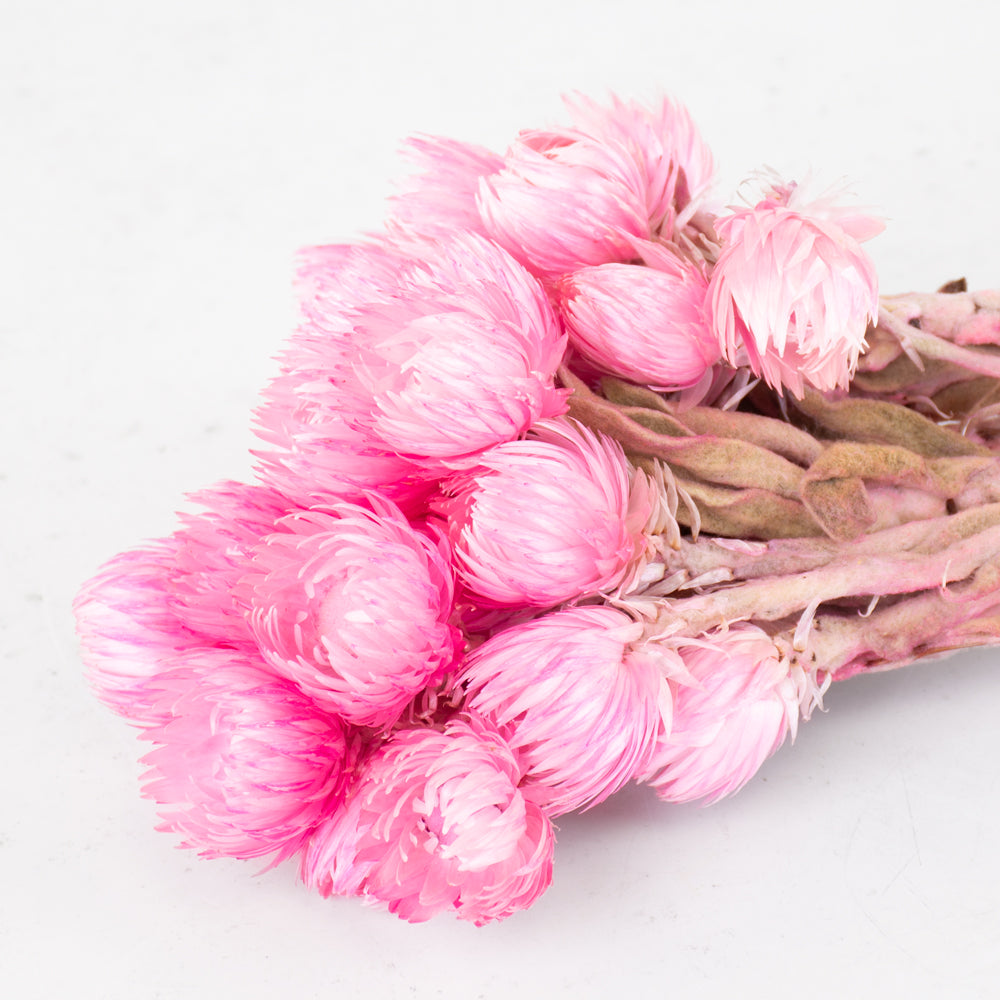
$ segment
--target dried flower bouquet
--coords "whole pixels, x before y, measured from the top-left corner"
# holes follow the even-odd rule
[[[115,557],[79,593],[76,610],[84,658],[97,695],[152,743],[143,792],[157,803],[164,828],[207,857],[298,859],[303,880],[324,894],[356,895],[414,922],[444,911],[483,924],[530,905],[551,882],[555,817],[596,804],[632,780],[649,783],[666,802],[713,801],[740,788],[819,703],[831,682],[1000,637],[1000,296],[951,283],[936,294],[879,297],[875,269],[862,247],[882,223],[832,193],[810,198],[795,184],[764,174],[753,204],[721,210],[712,200],[713,159],[684,108],[667,99],[653,106],[570,99],[568,127],[519,133],[504,155],[448,139],[414,138],[407,149],[418,170],[392,204],[383,234],[353,245],[312,247],[301,254],[297,281],[302,317],[256,415],[258,482],[223,482],[198,494],[173,535]]]

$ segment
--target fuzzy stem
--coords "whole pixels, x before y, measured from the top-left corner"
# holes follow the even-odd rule
[[[685,571],[687,577],[680,589],[689,581],[720,570],[728,570],[730,580],[746,580],[805,573],[839,560],[866,560],[873,557],[904,553],[929,555],[1000,524],[1000,503],[991,503],[955,514],[915,521],[870,533],[850,542],[838,542],[822,537],[776,539],[766,543],[720,544],[708,536],[695,542],[682,538],[678,550],[666,553],[667,574]]]
[[[741,620],[776,621],[794,616],[808,606],[848,597],[869,597],[913,593],[934,588],[966,579],[985,563],[1000,555],[1000,526],[994,526],[933,553],[906,552],[890,555],[838,558],[812,571],[743,582],[739,586],[720,589],[704,595],[665,602],[650,629],[650,635],[663,634],[682,621],[690,634],[697,634],[725,623]]]
[[[803,658],[821,665],[821,669],[840,680],[860,672],[893,669],[919,659],[976,644],[996,642],[1000,635],[996,617],[1000,609],[1000,563],[995,559],[983,564],[967,582],[950,589],[941,587],[914,595],[864,617],[854,614],[832,613],[816,616]]]

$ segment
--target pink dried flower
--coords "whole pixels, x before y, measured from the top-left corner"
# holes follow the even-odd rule
[[[598,369],[662,391],[673,391],[695,385],[721,357],[720,346],[707,318],[706,301],[708,282],[700,269],[677,258],[666,258],[655,268],[613,263],[582,269],[563,278],[557,285],[558,300],[573,347]]]
[[[613,96],[607,106],[578,94],[563,100],[571,112],[574,128],[585,134],[630,148],[641,163],[646,181],[646,212],[652,233],[664,242],[671,242],[701,206],[712,184],[715,167],[713,157],[686,108],[674,100],[662,98],[650,107]]]
[[[189,499],[205,508],[202,512],[180,514],[181,526],[175,533],[175,555],[169,601],[178,618],[184,625],[210,641],[229,645],[254,642],[245,619],[245,609],[237,604],[234,598],[240,578],[247,572],[252,551],[261,539],[275,530],[275,524],[295,506],[274,490],[261,486],[228,481],[191,495]]]
[[[542,287],[499,247],[470,233],[439,244],[403,288],[405,298],[383,307],[373,321],[361,375],[375,405],[375,429],[388,446],[401,454],[447,462],[473,455],[497,443],[517,437],[539,419],[565,412],[565,391],[555,389],[552,381],[567,343]]]
[[[448,464],[523,433],[536,420],[565,411],[565,392],[554,387],[553,379],[567,342],[543,290],[514,260],[494,245],[470,233],[426,245],[422,259],[401,259],[392,249],[366,248],[347,253],[352,262],[330,279],[335,292],[314,300],[312,309],[319,316],[298,333],[285,357],[285,372],[269,389],[258,433],[276,449],[263,453],[262,477],[296,499],[305,493],[357,499],[367,488],[379,488],[404,503],[426,493],[427,480]],[[354,275],[369,256],[377,263],[375,276],[364,286]]]
[[[521,133],[506,154],[502,170],[480,180],[479,207],[487,232],[526,266],[541,276],[554,277],[586,266],[633,259],[635,240],[674,239],[675,231],[694,211],[693,195],[701,196],[711,174],[711,159],[683,108],[665,100],[652,110],[615,99],[607,109],[581,99],[569,105],[576,117],[572,128]]]
[[[166,720],[156,693],[158,675],[181,664],[190,651],[215,646],[255,648],[253,638],[234,596],[237,582],[247,570],[252,549],[292,506],[286,499],[268,488],[226,481],[188,498],[206,508],[202,513],[181,513],[181,526],[172,536],[117,556],[81,589],[74,603],[78,631],[90,681],[102,701],[119,714],[140,725],[161,724]]]
[[[801,668],[791,668],[770,637],[760,627],[740,622],[723,631],[687,642],[678,648],[690,676],[675,684],[673,727],[659,738],[649,771],[643,779],[653,785],[662,799],[673,802],[686,802],[701,799],[711,803],[738,790],[753,776],[764,761],[779,748],[788,733],[795,735],[800,702],[806,682]]]
[[[426,237],[442,235],[450,230],[461,230],[485,234],[475,200],[480,178],[498,172],[503,165],[503,157],[480,146],[438,136],[413,136],[404,144],[404,153],[420,171],[416,177],[409,179],[401,193],[391,199],[392,212],[391,223],[394,238],[398,238],[400,226]]]
[[[866,330],[878,314],[878,284],[874,265],[857,242],[881,231],[879,220],[835,207],[829,198],[807,205],[795,185],[774,186],[757,205],[716,220],[715,227],[723,248],[712,275],[709,292],[714,327],[727,360],[737,365],[744,347],[752,369],[776,389],[787,388],[799,398],[808,384],[822,391],[848,387],[865,344]]]
[[[418,506],[429,490],[427,473],[389,448],[375,431],[372,398],[355,371],[369,309],[400,294],[400,284],[413,262],[385,243],[309,248],[301,252],[297,283],[304,320],[282,356],[282,372],[264,391],[264,402],[256,414],[256,433],[268,447],[255,453],[261,461],[257,474],[303,508],[337,499],[359,500],[370,489],[377,489],[402,505]]]
[[[602,801],[647,767],[657,736],[670,717],[669,689],[654,654],[632,649],[643,633],[643,626],[611,607],[579,607],[558,611],[496,634],[469,655],[456,683],[466,689],[465,706],[494,724],[517,754],[521,764],[526,794],[554,816]]]
[[[500,737],[476,719],[455,718],[442,729],[410,729],[397,731],[365,761],[342,810],[315,831],[302,862],[302,879],[328,897],[331,893],[359,895],[414,923],[448,911],[479,926],[530,906],[550,884],[554,838],[551,823],[537,805],[525,800],[517,786],[519,777],[516,759]]]
[[[317,707],[290,682],[277,677],[238,650],[200,649],[185,654],[183,664],[160,673],[156,681],[165,721],[143,735],[160,745],[142,759],[150,767],[145,776],[144,795],[160,804],[161,830],[175,832],[183,838],[182,846],[197,849],[206,857],[252,858],[276,853],[275,863],[294,854],[317,823],[340,803],[344,789],[344,768],[349,745],[343,724]]]
[[[448,622],[452,612],[453,584],[447,553],[430,538],[413,530],[397,507],[371,498],[372,510],[349,504],[294,513],[279,522],[274,532],[256,548],[249,572],[241,582],[239,598],[247,605],[249,625],[265,658],[278,672],[299,684],[319,704],[357,725],[384,727],[391,725],[414,695],[441,676],[456,654],[459,632]]]
[[[619,443],[566,419],[537,423],[527,439],[499,445],[480,456],[477,467],[445,484],[450,496],[437,506],[447,520],[457,572],[468,588],[486,604],[549,606],[617,587],[636,566],[649,544],[644,530],[655,503],[652,486],[643,472],[630,472]]]
[[[173,606],[174,581],[177,574],[177,541],[170,537],[118,555],[105,564],[98,573],[80,589],[73,606],[87,678],[101,702],[137,726],[156,725],[164,720],[163,707],[158,703],[153,679],[182,652],[204,644],[206,640],[179,621]]]

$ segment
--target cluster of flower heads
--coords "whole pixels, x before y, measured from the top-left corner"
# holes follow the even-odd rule
[[[756,206],[718,215],[708,205],[713,160],[685,110],[666,99],[652,109],[615,100],[605,107],[580,99],[570,102],[571,127],[521,133],[504,156],[453,141],[422,138],[409,145],[419,173],[393,202],[384,236],[353,245],[317,247],[302,253],[298,277],[302,316],[257,414],[259,483],[223,483],[200,493],[173,536],[114,558],[82,591],[75,605],[83,649],[95,691],[153,744],[143,791],[159,805],[163,827],[206,856],[300,860],[302,878],[324,894],[358,895],[412,921],[445,911],[482,924],[530,905],[551,882],[554,817],[598,803],[633,779],[649,782],[667,801],[714,800],[739,788],[795,727],[805,681],[766,632],[745,622],[694,636],[655,636],[629,601],[654,574],[666,509],[661,485],[628,463],[618,442],[569,420],[560,364],[589,377],[607,372],[662,391],[698,392],[735,367],[748,366],[778,390],[846,386],[878,303],[873,268],[858,244],[878,226],[826,203],[802,204],[795,185],[771,184]]]

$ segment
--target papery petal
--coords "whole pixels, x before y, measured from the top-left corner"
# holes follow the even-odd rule
[[[356,366],[367,337],[368,314],[373,304],[388,302],[401,295],[400,285],[415,262],[387,243],[309,248],[301,252],[297,283],[304,320],[281,356],[282,372],[265,388],[263,404],[256,413],[256,432],[267,447],[258,451],[260,477],[304,508],[336,499],[357,500],[375,488],[405,506],[416,509],[432,488],[427,473],[391,449],[375,431],[372,397],[357,376]]]
[[[565,392],[554,388],[553,378],[567,343],[542,287],[499,247],[470,233],[441,243],[407,282],[407,300],[381,312],[381,337],[371,344],[361,376],[375,406],[375,428],[389,447],[418,461],[429,459],[447,462],[473,455],[492,445],[518,437],[537,420],[566,411]]]
[[[399,237],[395,227],[401,226],[427,237],[455,230],[485,234],[476,204],[476,194],[481,178],[495,173],[502,167],[503,157],[482,147],[447,138],[434,136],[412,136],[405,142],[403,152],[420,172],[403,185],[403,191],[391,199],[391,224],[394,237]]]

